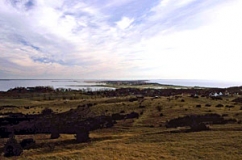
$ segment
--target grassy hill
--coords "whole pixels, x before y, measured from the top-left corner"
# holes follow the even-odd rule
[[[2,96],[0,101],[1,113],[5,113],[10,112],[15,113],[20,112],[26,114],[39,114],[45,108],[50,108],[56,113],[75,113],[81,116],[82,112],[78,106],[93,104],[89,107],[91,115],[106,115],[111,116],[116,113],[125,114],[135,112],[139,114],[139,118],[135,118],[118,120],[116,124],[111,128],[98,129],[90,132],[90,141],[83,143],[77,143],[74,134],[61,134],[60,138],[56,139],[50,139],[50,134],[15,135],[18,141],[27,138],[32,138],[36,141],[36,145],[32,148],[23,152],[17,159],[81,159],[85,160],[96,159],[163,159],[242,159],[242,133],[242,127],[241,123],[242,117],[242,103],[238,102],[233,102],[233,100],[240,97],[240,95],[235,95],[225,96],[220,99],[213,99],[204,96],[192,97],[188,94],[183,94],[172,96],[168,96],[152,97],[144,96],[144,98],[138,99],[133,95],[113,97],[107,97],[99,95],[90,95],[79,93],[69,92],[63,95],[53,93],[49,94],[43,94],[37,93],[28,96],[23,94],[18,98],[12,98]],[[221,124],[205,123],[209,130],[194,132],[188,132],[191,126],[184,126],[171,128],[167,128],[166,125],[170,120],[190,115],[206,115],[209,114],[219,114],[224,120],[228,120],[228,123]],[[7,141],[7,138],[0,138],[0,148],[3,148],[3,144]],[[16,157],[10,158],[5,158],[2,153],[0,159],[16,159]]]

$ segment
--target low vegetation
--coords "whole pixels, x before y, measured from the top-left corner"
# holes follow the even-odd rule
[[[18,159],[22,160],[31,159],[82,159],[86,160],[95,159],[184,159],[242,159],[242,132],[241,88],[236,87],[225,89],[163,89],[163,90],[132,88],[123,88],[112,91],[82,92],[84,91],[60,90],[57,91],[50,88],[38,87],[37,90],[33,88],[27,89],[22,88],[0,93],[0,152],[1,154],[0,159]],[[219,98],[209,97],[209,93],[231,93],[228,95],[223,95]]]

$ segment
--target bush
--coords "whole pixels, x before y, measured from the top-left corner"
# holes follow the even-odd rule
[[[162,108],[161,106],[156,106],[156,108],[159,112],[163,109]]]
[[[194,123],[189,127],[191,127],[189,131],[196,132],[200,131],[204,131],[209,130],[209,127],[207,126],[203,123]]]
[[[166,127],[169,128],[189,126],[193,126],[195,127],[201,123],[210,124],[224,124],[228,123],[228,121],[224,119],[221,115],[217,114],[207,114],[201,115],[193,114],[191,115],[187,115],[183,117],[180,117],[172,119],[166,122]]]
[[[49,138],[54,139],[58,139],[60,137],[60,133],[59,133],[58,129],[52,128],[51,131],[51,137]]]
[[[127,114],[125,118],[128,119],[137,118],[138,119],[139,118],[139,114],[136,112],[132,112],[129,114]]]
[[[122,115],[118,113],[114,113],[116,114],[112,114],[112,119],[115,120],[121,120],[125,118],[125,115]]]
[[[222,117],[224,117],[228,116],[228,114],[222,114]]]
[[[145,106],[140,105],[139,108],[145,108]]]
[[[11,136],[8,140],[4,146],[4,155],[5,157],[20,156],[23,151],[23,148],[21,146],[14,137],[15,136]]]
[[[223,105],[221,104],[219,104],[214,107],[223,107]]]
[[[119,112],[121,113],[125,113],[125,111],[123,110],[121,111]]]
[[[33,138],[29,138],[27,139],[23,139],[20,143],[21,147],[24,149],[28,149],[32,148],[35,144],[35,140],[34,142]]]
[[[234,108],[234,106],[232,105],[227,105],[224,107],[229,108]]]
[[[216,96],[212,96],[211,99],[214,100],[222,100],[222,97]]]
[[[85,129],[81,129],[77,131],[75,137],[78,143],[80,143],[89,141],[90,137],[89,139],[89,131]]]
[[[46,108],[42,110],[41,114],[46,115],[54,113],[53,112],[53,110],[49,108]]]
[[[131,98],[130,97],[129,102],[133,102],[138,100],[138,98]]]

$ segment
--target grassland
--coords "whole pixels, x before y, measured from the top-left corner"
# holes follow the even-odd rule
[[[24,160],[28,159],[32,160],[41,159],[45,160],[52,159],[59,159],[63,160],[74,159],[78,159],[87,160],[94,159],[98,160],[103,159],[109,160],[113,159],[124,160],[128,159],[132,160],[139,159],[224,159],[242,159],[242,123],[241,125],[242,115],[241,104],[232,102],[232,100],[241,96],[237,95],[224,96],[221,100],[213,100],[208,97],[203,97],[193,98],[188,94],[166,97],[146,97],[141,101],[129,101],[134,96],[106,97],[99,95],[88,95],[72,91],[60,94],[48,93],[22,94],[14,98],[12,97],[1,97],[0,101],[1,113],[11,112],[15,113],[20,112],[26,114],[38,114],[45,108],[50,108],[56,113],[66,112],[71,109],[75,110],[78,106],[90,103],[96,104],[90,107],[92,114],[99,115],[110,115],[121,112],[128,113],[133,111],[140,114],[139,118],[123,120],[118,120],[114,127],[91,131],[90,136],[90,142],[82,143],[77,143],[73,134],[61,134],[60,139],[50,139],[50,134],[20,135],[15,137],[19,141],[25,138],[32,138],[36,141],[36,145],[32,149],[26,150],[17,158]],[[216,124],[209,125],[210,131],[192,132],[183,132],[184,128],[166,128],[165,125],[168,120],[179,117],[192,114],[206,114],[208,113],[217,113],[227,119],[233,119],[237,122],[233,123],[214,125]],[[3,144],[8,140],[2,137],[0,144],[0,148],[3,148]],[[2,152],[0,159],[15,159],[17,157],[9,158],[4,158]],[[222,103],[222,107],[217,106]]]
[[[95,85],[97,86],[114,88],[118,89],[119,88],[135,88],[144,89],[148,88],[157,89],[173,89],[175,88],[180,89],[195,88],[193,87],[183,86],[177,85],[161,84],[157,83],[153,83],[146,80],[135,80],[127,81],[124,80],[120,81],[96,81],[94,82],[101,85]],[[194,87],[197,88],[203,88],[201,87]]]

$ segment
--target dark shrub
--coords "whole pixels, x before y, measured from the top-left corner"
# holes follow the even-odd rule
[[[226,120],[228,124],[229,123],[237,123],[237,119],[231,118]]]
[[[238,97],[240,98],[237,98],[231,101],[233,102],[242,103],[242,98]]]
[[[92,103],[88,103],[87,102],[86,107],[90,107],[94,105]]]
[[[199,98],[199,96],[195,94],[191,94],[193,95],[190,95],[190,97],[195,98]]]
[[[145,106],[140,105],[139,108],[145,108]]]
[[[205,106],[207,107],[211,107],[211,104],[206,104]]]
[[[121,113],[125,113],[125,111],[123,110],[121,111],[119,112]]]
[[[183,99],[181,99],[181,102],[185,102],[185,100]]]
[[[214,100],[222,100],[222,97],[216,96],[212,96],[211,99]]]
[[[222,117],[224,117],[228,116],[228,114],[222,114]]]
[[[46,108],[42,110],[41,114],[46,115],[54,113],[53,112],[53,110],[49,108]]]
[[[8,138],[9,136],[10,134],[11,136],[11,131],[8,130],[7,127],[0,127],[0,137],[3,138]]]
[[[182,117],[175,118],[170,120],[166,122],[166,127],[169,128],[176,127],[180,127],[196,125],[201,123],[212,124],[226,124],[228,121],[224,119],[221,115],[217,114],[212,114],[198,115],[194,114],[196,115],[189,115]]]
[[[235,116],[238,116],[239,114],[240,113],[236,113]]]
[[[104,127],[109,128],[113,127],[115,123],[116,124],[117,123],[114,119],[113,121],[109,121],[106,123],[105,123]]]
[[[160,117],[164,116],[163,113],[160,113]]]
[[[130,97],[129,102],[133,102],[138,100],[138,98],[131,98]]]
[[[196,105],[196,108],[201,108],[201,105]]]
[[[223,105],[221,104],[219,104],[214,107],[223,107]]]
[[[156,108],[159,112],[163,109],[162,108],[161,106],[156,106]]]
[[[135,112],[131,112],[130,114],[127,114],[125,118],[127,119],[138,118],[139,118],[139,114]]]
[[[20,156],[23,151],[23,148],[21,146],[14,137],[15,136],[11,136],[8,140],[4,146],[4,155],[5,157]]]
[[[1,107],[5,108],[17,108],[17,106],[11,105],[6,105]]]
[[[28,149],[32,148],[35,144],[35,140],[34,142],[33,138],[29,138],[27,139],[23,139],[20,143],[21,147],[24,149]]]
[[[86,106],[84,105],[78,105],[77,108],[84,108]]]
[[[207,126],[203,123],[194,123],[189,127],[191,127],[189,131],[194,132],[204,131],[209,130],[209,127]]]
[[[229,108],[234,108],[234,106],[232,105],[227,105],[224,107]]]
[[[121,120],[125,118],[125,115],[122,115],[118,113],[114,113],[116,114],[112,114],[112,119],[115,120]]]
[[[60,134],[58,130],[56,129],[51,129],[51,134],[50,138],[53,139],[58,139],[60,136]]]
[[[90,140],[89,135],[89,131],[84,128],[81,128],[79,131],[78,129],[75,136],[78,143],[86,142]]]

